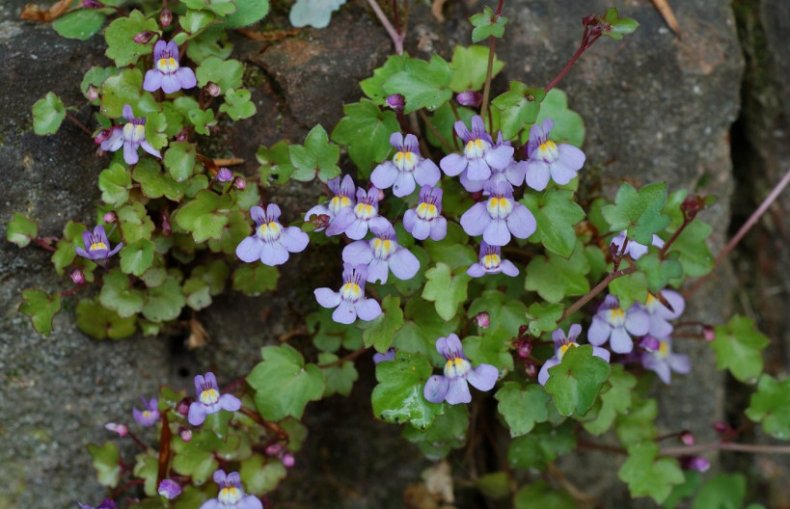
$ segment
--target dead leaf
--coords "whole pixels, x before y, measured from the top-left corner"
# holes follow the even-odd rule
[[[422,473],[422,477],[429,492],[433,495],[440,501],[450,503],[454,503],[454,494],[452,474],[450,466],[447,461],[442,461],[434,466],[427,469]]]
[[[43,10],[39,5],[33,4],[27,4],[21,9],[20,18],[27,21],[42,22],[50,22],[65,14],[72,2],[72,0],[59,0],[48,8]]]
[[[677,20],[667,0],[651,0],[671,30],[679,37],[681,37],[681,31]]]
[[[190,319],[189,325],[190,329],[190,334],[186,342],[186,345],[189,350],[193,350],[204,346],[208,343],[209,337],[207,332],[200,322],[194,317]]]
[[[444,22],[445,18],[443,15],[443,7],[447,0],[433,0],[432,4],[431,11],[434,17],[440,22]]]

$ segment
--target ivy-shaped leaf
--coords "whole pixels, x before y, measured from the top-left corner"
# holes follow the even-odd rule
[[[778,380],[764,373],[760,378],[757,390],[751,397],[749,406],[746,411],[747,417],[755,422],[760,422],[765,432],[778,439],[783,440],[790,440],[790,378]]]
[[[492,111],[495,115],[495,124],[498,124],[504,139],[514,139],[523,129],[536,122],[541,108],[541,103],[546,95],[544,89],[537,87],[528,87],[519,81],[512,81],[509,90],[494,98],[491,104]]]
[[[404,113],[408,114],[422,108],[433,110],[438,108],[452,97],[452,92],[449,87],[451,78],[451,71],[449,63],[434,53],[430,61],[415,59],[408,59],[405,63],[403,70],[392,75],[383,85],[383,90],[388,94],[402,94],[405,99]]]
[[[329,138],[323,127],[319,123],[307,135],[303,146],[297,145],[288,146],[291,163],[295,169],[291,177],[296,180],[306,182],[313,180],[317,174],[321,182],[326,182],[330,179],[339,176],[341,171],[337,164],[341,153],[339,147],[329,142]]]
[[[91,444],[87,447],[92,459],[93,466],[96,472],[99,484],[109,488],[113,488],[117,486],[120,479],[121,470],[120,457],[120,453],[117,445],[112,442],[107,442],[102,445]]]
[[[537,230],[530,240],[539,241],[547,250],[564,258],[569,258],[577,245],[576,234],[574,226],[585,218],[585,212],[573,199],[573,193],[569,191],[556,189],[547,191],[540,195],[528,193],[522,201],[534,214],[537,222]]]
[[[657,444],[648,442],[628,447],[628,458],[618,472],[619,478],[628,484],[629,490],[632,497],[650,496],[656,503],[661,504],[670,494],[673,486],[684,482],[684,477],[676,459],[664,458],[657,459],[659,449]]]
[[[594,404],[603,384],[608,378],[611,369],[607,362],[593,355],[591,346],[585,345],[569,349],[563,357],[561,363],[549,369],[549,379],[545,385],[545,389],[552,397],[555,405],[560,414],[566,416],[574,415],[583,416]]]
[[[347,396],[351,393],[354,383],[358,378],[358,373],[353,362],[345,361],[338,363],[339,358],[333,353],[321,352],[318,358],[319,366],[325,377],[326,383],[323,397],[328,397],[335,394]]]
[[[434,303],[437,313],[445,320],[450,320],[456,315],[458,308],[467,298],[467,288],[470,278],[465,271],[455,275],[452,274],[450,267],[443,263],[439,263],[434,267],[426,271],[425,275],[427,280],[422,295],[423,298]]]
[[[156,38],[152,38],[148,43],[142,44],[135,42],[134,37],[141,32],[152,32],[157,33],[159,29],[157,22],[154,18],[146,18],[139,10],[133,10],[128,16],[115,19],[107,28],[105,32],[105,38],[107,45],[105,55],[109,58],[114,60],[117,67],[123,67],[136,63],[140,56],[151,54]]]
[[[503,38],[505,28],[508,18],[501,16],[495,18],[494,11],[489,7],[485,7],[482,13],[478,13],[470,17],[469,20],[474,28],[472,32],[472,41],[476,43],[491,37],[498,38]]]
[[[662,210],[667,199],[667,183],[655,183],[644,186],[638,190],[627,182],[621,186],[616,195],[614,204],[603,207],[602,212],[604,217],[610,226],[610,231],[620,231],[627,230],[629,239],[648,246],[652,243],[652,236],[663,231],[669,223],[669,217],[663,214]]]
[[[716,355],[717,369],[728,369],[736,379],[746,382],[756,379],[762,372],[763,366],[762,350],[769,344],[769,340],[755,328],[753,321],[746,317],[735,314],[726,325],[720,325],[715,328],[715,340],[710,344]]]
[[[400,297],[387,296],[381,301],[382,315],[375,319],[363,332],[363,338],[364,346],[368,347],[373,346],[378,352],[386,352],[391,345],[397,332],[404,325],[403,311],[401,310]]]
[[[102,201],[110,205],[119,206],[123,204],[128,200],[129,194],[132,184],[128,169],[123,165],[119,163],[113,163],[109,168],[102,171],[99,175],[98,183],[99,188],[102,192]]]
[[[19,308],[20,312],[30,317],[34,329],[40,334],[46,336],[51,333],[53,327],[52,323],[54,316],[61,310],[61,295],[57,292],[50,295],[43,291],[38,289],[27,289],[22,292],[22,302]]]
[[[6,232],[6,240],[17,245],[18,247],[23,248],[30,244],[31,240],[37,237],[38,233],[38,224],[21,213],[15,212],[7,225]]]
[[[376,376],[378,383],[371,395],[374,415],[388,422],[401,423],[409,422],[419,429],[426,429],[444,409],[444,405],[433,404],[424,399],[423,392],[423,386],[434,370],[426,356],[399,351],[394,360],[380,363],[376,367]]]
[[[537,423],[545,422],[548,418],[548,411],[547,404],[550,398],[541,385],[531,384],[524,388],[517,382],[507,382],[500,387],[495,396],[498,402],[498,410],[504,419],[510,431],[511,437],[517,437],[529,433]]]
[[[478,90],[482,88],[486,79],[488,66],[489,50],[488,46],[477,45],[473,45],[468,47],[457,46],[454,48],[453,55],[450,65],[452,74],[449,87],[456,92],[460,92],[474,90]],[[502,61],[495,57],[492,70],[492,77],[496,76],[505,65]]]
[[[35,134],[40,135],[47,135],[56,133],[60,126],[66,115],[65,106],[60,98],[52,92],[48,92],[46,96],[35,102],[32,109],[33,117],[33,125]]]
[[[344,104],[344,116],[338,123],[332,132],[332,140],[348,147],[348,153],[354,163],[363,175],[368,176],[375,165],[385,159],[392,148],[389,143],[390,134],[400,130],[395,112],[389,111],[382,111],[371,101],[363,99],[358,103]]]
[[[551,303],[557,303],[561,301],[567,296],[582,296],[590,290],[589,280],[584,276],[590,271],[589,263],[582,249],[576,248],[569,259],[550,253],[546,256],[537,256],[532,259],[526,268],[525,289],[537,292],[542,298]]]

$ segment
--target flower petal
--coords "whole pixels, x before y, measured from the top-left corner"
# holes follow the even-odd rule
[[[448,176],[453,177],[458,175],[467,168],[468,162],[466,158],[460,154],[452,153],[444,157],[440,162],[441,170]]]
[[[162,90],[167,94],[175,93],[181,89],[181,85],[177,77],[173,74],[162,74],[161,86]]]
[[[304,251],[309,242],[309,236],[299,228],[291,226],[283,230],[279,239],[283,246],[291,253],[298,253]]]
[[[477,278],[484,276],[486,272],[482,264],[478,263],[474,263],[468,268],[466,272],[470,277]]]
[[[333,313],[332,317],[335,322],[347,325],[353,323],[356,319],[357,313],[353,303],[345,300],[341,300],[338,306]]]
[[[519,274],[519,270],[510,260],[503,259],[500,263],[500,268],[502,273],[508,276],[513,277],[517,276]]]
[[[492,246],[505,246],[511,241],[511,234],[506,221],[501,219],[494,219],[488,224],[483,233],[483,240],[488,244]]]
[[[390,161],[385,161],[374,169],[371,175],[370,180],[378,189],[385,189],[390,187],[394,184],[399,173],[394,164]]]
[[[488,150],[485,155],[485,159],[489,166],[498,170],[503,170],[508,167],[512,160],[514,149],[512,146],[505,145],[501,145]]]
[[[194,88],[197,84],[196,76],[194,72],[191,68],[187,67],[180,67],[175,73],[175,75],[178,80],[180,84],[181,89],[189,89]]]
[[[131,141],[124,141],[124,151],[123,153],[125,162],[130,165],[136,164],[139,160],[137,148]]]
[[[591,325],[588,331],[588,339],[589,343],[595,346],[599,346],[605,343],[611,334],[612,328],[607,322],[596,315],[593,317]]]
[[[430,234],[431,228],[431,222],[421,219],[417,218],[412,228],[411,233],[414,238],[418,240],[423,240],[427,239]]]
[[[271,266],[275,266],[283,264],[288,260],[289,256],[288,250],[278,241],[273,242],[264,242],[262,246],[260,259],[262,263]]]
[[[531,236],[536,231],[536,219],[529,209],[525,206],[515,201],[513,209],[506,219],[508,228],[515,238],[525,239]]]
[[[553,357],[544,362],[538,374],[538,381],[541,385],[545,385],[549,378],[549,369],[559,364],[561,362],[555,357]]]
[[[369,298],[363,298],[355,304],[356,312],[360,319],[367,321],[373,320],[383,313],[379,304],[375,299]]]
[[[650,326],[650,319],[648,313],[640,306],[633,306],[626,312],[625,328],[632,334],[636,336],[641,336],[648,333]]]
[[[433,186],[441,179],[441,172],[434,162],[429,159],[423,159],[417,166],[414,171],[414,179],[421,187],[426,185]]]
[[[218,403],[220,407],[224,410],[232,412],[238,411],[241,407],[241,403],[239,399],[235,396],[231,394],[224,394],[220,396]]]
[[[147,70],[145,77],[143,85],[143,89],[150,92],[153,92],[161,88],[162,82],[162,74],[159,70],[155,69]]]
[[[239,243],[236,249],[236,256],[243,261],[249,263],[257,261],[260,259],[263,246],[263,241],[254,235],[247,237]]]
[[[437,241],[443,240],[447,234],[447,220],[443,217],[439,217],[430,222],[430,236],[432,240]]]
[[[368,224],[365,220],[356,219],[346,228],[345,233],[350,239],[355,240],[359,240],[365,237],[368,231]]]
[[[438,375],[433,375],[427,380],[423,389],[423,396],[429,402],[438,404],[443,402],[449,389],[449,381],[446,377]]]
[[[481,364],[470,371],[467,375],[467,381],[474,387],[483,392],[488,391],[494,387],[499,376],[497,368],[489,364]]]
[[[414,177],[411,173],[403,172],[399,172],[393,185],[393,194],[397,197],[402,197],[407,196],[414,192],[416,186]]]
[[[188,420],[190,424],[194,426],[198,426],[202,424],[205,420],[207,413],[207,408],[199,402],[191,402],[188,413]]]
[[[341,298],[339,292],[332,291],[331,289],[325,287],[314,289],[314,294],[319,305],[325,308],[334,308],[338,306],[341,302]]]
[[[583,167],[586,157],[583,151],[573,145],[567,144],[558,144],[558,161],[560,162],[575,173],[576,172]]]
[[[367,276],[366,281],[373,283],[379,281],[382,283],[387,283],[389,271],[389,266],[386,261],[379,259],[372,259],[368,265]]]
[[[358,240],[347,245],[342,252],[342,258],[345,263],[349,263],[353,265],[362,265],[370,263],[373,258],[373,252],[368,241],[366,240]]]
[[[407,249],[401,248],[395,251],[391,256],[389,260],[389,267],[393,274],[399,279],[404,280],[408,280],[414,277],[419,270],[420,266],[420,263],[416,256]]]
[[[543,160],[529,160],[526,164],[526,170],[525,179],[527,186],[537,191],[541,191],[546,188],[550,178],[550,172],[549,167]]]
[[[622,353],[620,354],[630,353],[633,349],[633,340],[624,327],[614,327],[612,330],[610,340],[610,348],[616,353]]]
[[[449,387],[445,399],[448,403],[452,405],[471,402],[471,395],[466,378],[458,377],[457,378],[449,379]]]
[[[478,202],[468,209],[462,216],[460,220],[461,225],[466,233],[471,236],[477,236],[482,234],[491,221],[491,218],[484,203]]]
[[[560,185],[564,185],[569,183],[572,179],[576,177],[577,172],[569,168],[566,165],[559,161],[556,161],[550,165],[550,170],[551,176],[553,181]]]

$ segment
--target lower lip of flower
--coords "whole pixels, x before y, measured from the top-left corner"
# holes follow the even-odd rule
[[[387,259],[392,252],[394,247],[392,241],[388,239],[375,238],[372,242],[375,257],[381,259]]]
[[[444,375],[448,378],[455,378],[465,376],[471,369],[471,364],[466,359],[459,357],[448,359],[444,367]]]
[[[277,240],[281,234],[282,228],[277,222],[271,221],[270,222],[261,224],[258,228],[257,232],[259,237],[265,241],[270,242]]]
[[[616,326],[622,326],[625,322],[625,311],[621,308],[616,308],[608,311],[608,320],[611,325]]]
[[[370,219],[374,217],[376,213],[376,209],[371,204],[363,203],[358,203],[355,207],[354,211],[356,216],[361,219]]]
[[[489,143],[479,138],[469,140],[464,149],[464,155],[469,159],[475,159],[480,158],[484,155],[486,150],[490,147]]]
[[[538,157],[543,160],[550,163],[556,160],[558,156],[558,148],[555,142],[550,140],[548,140],[538,146]]]
[[[89,250],[91,252],[102,250],[106,250],[108,249],[107,245],[103,242],[95,242],[90,245]]]
[[[404,171],[409,172],[413,171],[416,165],[416,158],[413,152],[407,151],[400,151],[396,153],[393,159],[394,164],[400,171]]]
[[[218,499],[221,503],[225,505],[229,505],[233,506],[242,498],[242,494],[240,490],[235,486],[230,486],[228,487],[223,487],[220,491],[218,495]]]
[[[438,216],[438,208],[432,203],[423,202],[418,205],[416,212],[418,217],[424,220],[432,220]]]
[[[351,200],[346,196],[341,195],[337,195],[332,198],[329,203],[328,207],[333,214],[337,214],[341,209],[351,206]]]
[[[510,214],[513,208],[513,204],[511,200],[503,196],[497,197],[495,196],[488,199],[487,209],[492,218],[505,218]]]
[[[488,270],[492,270],[498,268],[501,263],[501,259],[499,255],[495,254],[488,254],[483,257],[483,263],[484,267]]]
[[[158,70],[164,73],[172,73],[179,69],[179,63],[172,57],[166,57],[158,60],[157,65]]]
[[[362,292],[361,287],[357,283],[353,282],[348,282],[343,285],[340,291],[341,297],[345,300],[350,301],[354,301],[358,300],[361,296]]]
[[[207,405],[211,405],[217,402],[219,398],[219,394],[217,390],[212,388],[203,390],[200,394],[199,399],[202,404]]]

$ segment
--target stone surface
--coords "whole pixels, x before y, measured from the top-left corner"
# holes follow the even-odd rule
[[[297,256],[283,271],[278,295],[249,299],[233,294],[199,315],[211,336],[211,348],[189,353],[180,348],[181,338],[155,338],[108,342],[93,342],[74,331],[70,308],[56,320],[56,332],[49,338],[39,338],[16,311],[20,290],[33,285],[51,289],[66,286],[51,272],[46,254],[1,243],[0,252],[0,379],[7,389],[0,403],[0,439],[11,446],[0,449],[0,458],[13,480],[0,488],[0,509],[42,506],[65,507],[76,499],[97,502],[102,493],[92,479],[84,444],[102,440],[108,435],[100,426],[107,421],[127,420],[139,394],[151,394],[163,381],[186,387],[194,373],[215,368],[226,381],[243,373],[257,361],[259,348],[298,328],[313,305],[311,287],[335,283],[339,263],[331,249],[323,248]],[[622,44],[602,39],[561,85],[587,123],[587,151],[590,163],[585,178],[609,192],[625,177],[638,184],[665,179],[674,187],[693,186],[705,176],[703,191],[720,197],[705,217],[715,225],[714,244],[720,246],[727,230],[732,182],[729,129],[738,112],[742,63],[731,9],[725,0],[673,2],[685,36],[680,41],[669,32],[649,1],[613,2],[643,26]],[[102,59],[100,46],[61,40],[49,27],[28,25],[15,20],[21,0],[0,6],[0,58],[5,64],[5,92],[0,99],[0,164],[7,179],[0,203],[0,222],[4,225],[13,211],[23,211],[41,220],[43,233],[57,234],[69,217],[89,221],[99,193],[91,183],[103,167],[90,140],[69,123],[54,137],[34,137],[30,123],[30,105],[52,89],[69,104],[80,104],[78,85],[82,72]],[[238,41],[242,58],[257,67],[255,99],[260,114],[234,127],[225,149],[250,161],[242,169],[253,173],[255,148],[284,137],[297,142],[316,121],[329,130],[341,115],[343,103],[359,98],[357,82],[385,60],[391,44],[363,2],[348,3],[325,30],[303,30],[295,37],[271,44]],[[352,399],[335,398],[307,408],[311,434],[291,478],[271,500],[284,507],[403,508],[402,491],[426,465],[415,448],[400,441],[398,428],[373,421],[368,395],[373,379],[368,357],[358,361],[361,377]],[[577,20],[610,4],[600,0],[508,0],[509,30],[498,52],[508,65],[494,86],[501,91],[512,78],[538,85],[548,82],[575,48],[582,29]],[[705,435],[707,423],[720,415],[723,386],[704,347],[693,351],[698,367],[693,376],[661,398],[665,429],[688,428]],[[447,2],[445,24],[438,24],[423,5],[415,5],[410,17],[409,52],[423,57],[436,50],[448,58],[453,44],[467,44],[469,28],[465,20],[480,7],[461,2]],[[612,478],[617,466],[610,458],[577,457],[570,478],[591,493],[626,508],[623,486]],[[702,320],[718,322],[730,308],[722,278],[701,294],[693,315]],[[295,185],[281,191],[286,210],[304,210],[318,190]],[[294,342],[303,348],[308,340],[296,336]],[[89,120],[86,107],[77,116]]]

